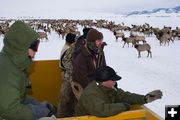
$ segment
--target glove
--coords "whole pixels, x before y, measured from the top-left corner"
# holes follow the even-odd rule
[[[36,120],[42,117],[44,117],[49,116],[47,115],[51,112],[50,111],[48,108],[41,104],[37,105],[29,104],[27,105],[31,108],[33,116],[33,120]]]
[[[125,107],[126,111],[130,110],[131,105],[127,103],[123,103],[123,104]]]
[[[45,101],[41,103],[43,106],[47,107],[50,111],[48,115],[46,116],[48,117],[53,116],[51,115],[56,114],[57,111],[55,107],[51,104],[46,101]]]
[[[155,91],[150,92],[145,95],[145,99],[147,103],[151,102],[158,99],[161,99],[163,95],[161,91],[159,90],[153,90]]]
[[[29,104],[38,105],[40,103],[38,101],[33,98],[29,96],[27,96],[23,102],[23,104],[27,104],[25,105]]]
[[[103,50],[106,45],[107,47],[107,43],[105,42],[104,41],[99,49],[98,47],[98,54],[101,55],[103,54]]]
[[[40,104],[46,107],[51,111],[53,109],[53,105],[52,105],[46,101],[44,101]]]

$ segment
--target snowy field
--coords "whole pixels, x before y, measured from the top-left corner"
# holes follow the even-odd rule
[[[180,40],[175,40],[174,44],[170,42],[170,46],[160,46],[154,35],[150,37],[146,37],[146,41],[151,45],[152,51],[152,58],[146,58],[147,52],[143,52],[141,55],[142,57],[138,59],[138,53],[135,48],[126,46],[122,49],[123,43],[119,38],[119,42],[115,42],[115,38],[112,32],[108,30],[104,29],[97,29],[102,32],[104,36],[104,41],[108,44],[105,48],[105,53],[107,64],[115,69],[116,71],[122,78],[118,83],[118,87],[119,87],[127,91],[133,92],[141,94],[145,94],[155,89],[160,89],[163,93],[163,98],[152,103],[146,104],[146,106],[159,115],[165,119],[165,105],[173,105],[180,104],[180,79],[179,81],[180,75],[179,73],[180,69]],[[147,17],[141,16],[128,17],[112,16],[110,17],[105,17],[109,20],[116,21],[114,22],[119,23],[123,22],[130,27],[130,24],[136,24],[141,25],[145,23],[148,23],[154,27],[162,28],[165,24],[165,26],[170,26],[174,29],[176,27],[180,27],[180,17],[173,16],[171,17]],[[59,59],[60,51],[65,41],[58,37],[56,33],[53,32],[48,36],[49,40],[48,42],[41,42],[38,53],[36,55],[35,60],[42,60]],[[0,35],[0,50],[3,45],[2,39],[4,38]],[[128,32],[125,32],[126,36],[130,36]],[[82,31],[82,28],[78,29]]]

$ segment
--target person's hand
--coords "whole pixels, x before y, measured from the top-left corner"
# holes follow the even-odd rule
[[[46,101],[45,101],[41,103],[43,106],[47,107],[50,111],[48,115],[48,117],[53,116],[51,115],[56,114],[56,108],[51,104]]]
[[[53,105],[52,105],[46,101],[44,101],[40,104],[46,107],[50,110],[54,109],[53,108]]]
[[[50,110],[45,106],[41,104],[33,105],[34,104],[29,104],[27,105],[31,108],[33,116],[33,120],[39,119],[39,118],[48,116],[48,115],[50,112]]]
[[[161,99],[163,95],[162,93],[163,92],[159,90],[155,90],[151,92],[150,92],[145,95],[145,99],[147,103],[151,102],[158,99]]]

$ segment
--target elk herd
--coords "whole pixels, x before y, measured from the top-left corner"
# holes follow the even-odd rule
[[[132,24],[131,26],[126,26],[123,22],[120,24],[116,24],[116,23],[112,21],[102,20],[78,20],[60,19],[56,20],[50,19],[33,19],[28,20],[25,20],[26,23],[30,25],[33,29],[39,33],[40,37],[40,41],[48,41],[48,36],[50,35],[52,31],[56,32],[60,38],[65,39],[66,34],[69,33],[73,33],[77,35],[78,36],[80,35],[80,31],[77,29],[80,27],[89,27],[102,28],[110,30],[114,36],[116,43],[120,38],[124,43],[122,47],[124,48],[127,43],[128,48],[130,43],[134,48],[136,48],[138,52],[138,58],[141,57],[141,51],[147,51],[148,53],[147,57],[152,57],[151,46],[147,43],[146,38],[154,35],[157,41],[159,41],[160,46],[163,45],[165,46],[166,44],[169,45],[171,41],[173,44],[175,39],[180,41],[180,28],[178,27],[177,26],[174,30],[173,28],[164,26],[163,28],[155,28],[151,26],[147,23],[145,23],[142,25],[136,25]],[[10,24],[15,20],[0,20],[0,36],[3,36],[8,30],[10,26]],[[125,32],[130,32],[129,36],[125,36]]]

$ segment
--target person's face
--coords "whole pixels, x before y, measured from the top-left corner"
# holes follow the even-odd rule
[[[114,88],[114,87],[116,83],[117,82],[112,80],[108,80],[104,82],[103,81],[103,85],[109,88]]]
[[[28,54],[32,60],[35,56],[36,52],[29,48],[28,50]]]
[[[103,39],[98,39],[100,40],[96,40],[95,43],[98,48],[100,48],[101,47],[103,43]]]

